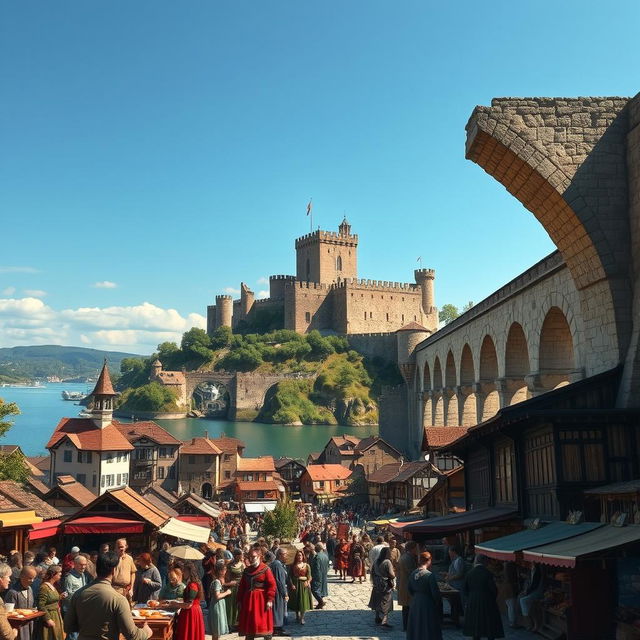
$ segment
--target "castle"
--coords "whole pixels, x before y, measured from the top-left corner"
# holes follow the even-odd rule
[[[358,236],[351,233],[351,227],[345,217],[337,232],[318,230],[298,238],[295,242],[296,256],[296,275],[274,275],[269,278],[270,298],[256,300],[253,292],[242,282],[240,300],[234,300],[228,295],[216,295],[216,304],[207,307],[207,330],[210,335],[219,327],[226,326],[235,329],[242,321],[249,322],[262,311],[282,315],[281,327],[303,333],[316,329],[325,334],[365,334],[394,332],[411,322],[419,323],[431,333],[437,330],[438,316],[434,301],[434,269],[415,269],[415,283],[404,283],[359,279],[357,275],[357,258]]]

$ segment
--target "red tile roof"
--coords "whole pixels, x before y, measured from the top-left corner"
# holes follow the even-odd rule
[[[358,445],[361,439],[347,434],[344,434],[340,436],[335,436],[331,438],[331,442],[332,440],[336,446],[341,447],[347,445],[353,445],[354,447]]]
[[[241,440],[237,438],[232,437],[223,435],[219,437],[211,439],[219,449],[226,453],[235,453],[238,448],[243,449],[246,447],[245,443]]]
[[[278,491],[280,486],[277,482],[273,481],[254,481],[250,482],[239,481],[235,484],[239,491],[258,491],[262,490],[271,491]]]
[[[91,451],[126,451],[135,449],[132,444],[125,438],[113,422],[101,429],[91,419],[83,418],[62,418],[46,446],[49,449],[56,447],[66,436],[77,449]]]
[[[344,479],[348,478],[352,472],[341,464],[321,464],[319,465],[309,465],[307,468],[307,472],[313,481]]]
[[[441,427],[425,427],[424,432],[423,450],[429,447],[443,447],[450,444],[467,433],[468,429],[467,427],[455,426]]]
[[[372,483],[381,484],[387,483],[396,477],[399,471],[401,466],[400,462],[395,462],[384,465],[376,470],[367,477],[367,481]]]
[[[397,330],[397,332],[404,331],[422,331],[427,332],[428,330],[423,326],[413,321],[403,326],[403,327]]]
[[[48,473],[50,469],[50,465],[51,461],[50,454],[45,456],[31,456],[27,458],[28,462],[35,467],[43,472]]]
[[[44,497],[48,492],[50,488],[40,480],[36,477],[32,476],[29,476],[26,481],[29,486],[35,490],[36,494],[40,497]]]
[[[62,493],[68,498],[77,504],[78,506],[83,507],[93,501],[97,497],[92,492],[70,475],[62,475],[57,478],[57,486],[55,486],[48,492],[47,497],[53,496],[56,492]]]
[[[183,441],[183,445],[179,452],[181,456],[187,454],[192,455],[220,455],[222,451],[213,440],[205,437],[196,437],[188,441]]]
[[[166,385],[181,385],[185,383],[185,378],[184,374],[180,371],[160,371],[156,376]]]
[[[237,472],[243,472],[257,471],[264,472],[275,472],[275,465],[273,456],[261,456],[263,457],[251,458],[238,458]]]
[[[113,388],[108,369],[106,361],[105,361],[97,381],[94,389],[91,395],[117,395]]]
[[[14,481],[5,480],[0,482],[0,493],[13,503],[20,507],[34,510],[37,516],[44,518],[45,520],[49,519],[60,518],[63,514],[57,509],[49,504],[33,493],[28,491],[18,483]]]
[[[134,443],[142,438],[148,438],[160,445],[170,445],[179,446],[181,442],[158,424],[152,421],[140,421],[129,424],[113,421],[114,425],[130,443]]]

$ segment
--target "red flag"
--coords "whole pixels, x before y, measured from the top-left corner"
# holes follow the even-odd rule
[[[312,201],[310,200],[307,206],[306,213],[307,216],[309,216],[312,210]]]

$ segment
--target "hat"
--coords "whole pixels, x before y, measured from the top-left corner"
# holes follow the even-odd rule
[[[77,546],[73,546],[70,551],[72,553],[78,553],[80,552],[80,548]]]

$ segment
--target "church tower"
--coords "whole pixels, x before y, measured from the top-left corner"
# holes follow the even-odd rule
[[[295,243],[297,271],[296,280],[325,284],[331,284],[343,279],[352,278],[357,278],[357,256],[358,236],[351,233],[351,226],[345,217],[336,232],[318,230],[297,239]]]
[[[91,418],[95,425],[102,429],[111,423],[113,419],[113,408],[114,400],[117,395],[113,388],[108,369],[106,358],[92,394],[93,402],[93,407],[91,411]]]

